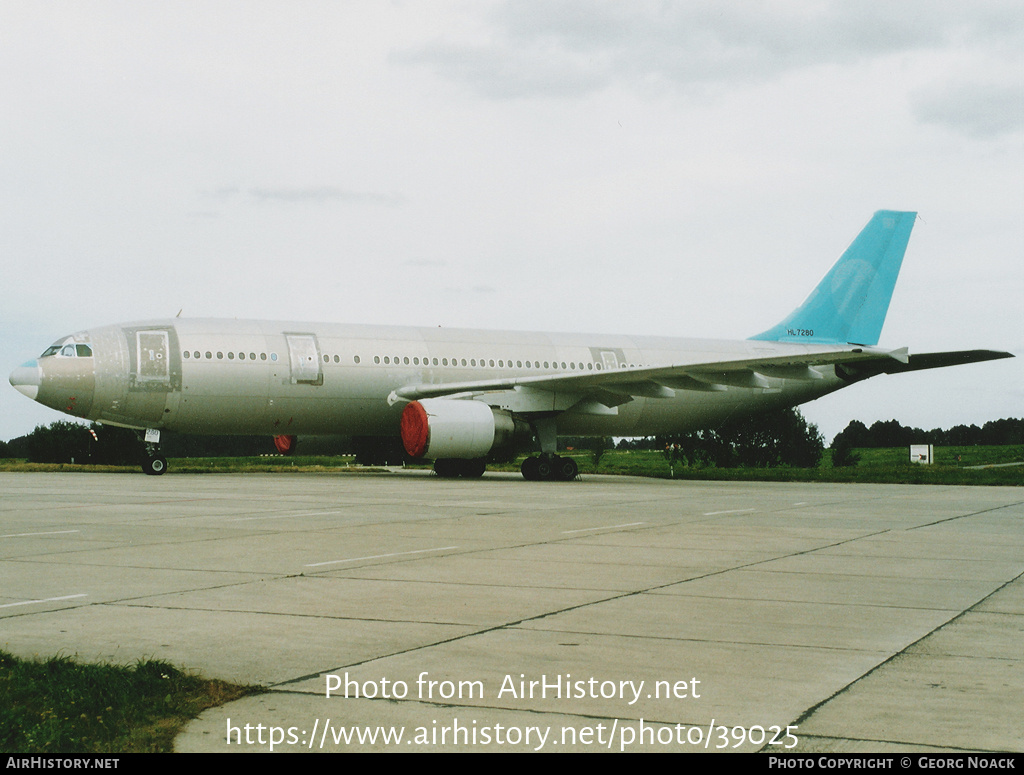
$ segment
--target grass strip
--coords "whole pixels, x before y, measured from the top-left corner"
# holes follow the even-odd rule
[[[857,464],[844,467],[832,467],[831,450],[827,450],[820,465],[813,468],[782,466],[763,468],[717,468],[713,466],[670,464],[662,452],[654,450],[610,450],[603,453],[595,467],[592,454],[580,450],[559,453],[575,458],[581,474],[615,474],[646,477],[697,480],[917,484],[1024,486],[1024,465],[1007,465],[1024,461],[1024,445],[992,446],[936,447],[936,465],[911,464],[907,448],[856,449]],[[348,474],[385,473],[388,468],[356,466],[351,456],[173,458],[168,461],[168,473],[315,473]],[[92,466],[69,464],[34,464],[16,459],[0,459],[0,472],[64,471],[142,473],[139,467]],[[487,465],[490,471],[519,471],[522,457],[511,463]],[[408,467],[430,469],[429,462]],[[971,468],[984,465],[1005,467]]]
[[[62,655],[44,660],[25,660],[0,650],[0,753],[137,753],[170,752],[177,733],[204,710],[250,694],[262,692],[260,687],[241,686],[188,674],[162,661],[142,660],[131,666],[80,663]]]

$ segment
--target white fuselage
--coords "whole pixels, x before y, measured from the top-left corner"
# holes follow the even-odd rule
[[[729,341],[599,335],[209,319],[169,319],[101,327],[85,331],[65,340],[89,344],[92,357],[65,357],[58,353],[40,358],[37,401],[74,415],[108,424],[206,434],[302,434],[397,435],[403,402],[387,401],[390,394],[404,386],[442,384],[549,375],[586,375],[622,368],[688,364],[806,354],[816,346],[758,341]],[[715,385],[713,389],[678,389],[657,397],[632,396],[615,406],[594,412],[592,401],[578,403],[556,389],[495,391],[483,397],[493,406],[528,416],[558,412],[558,434],[631,436],[683,431],[707,426],[733,416],[806,402],[846,385],[829,366],[812,380],[771,377],[756,386]]]

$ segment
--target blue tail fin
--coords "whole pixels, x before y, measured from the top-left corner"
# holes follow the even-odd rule
[[[912,212],[878,211],[802,305],[777,325],[750,339],[785,342],[877,344],[916,215]]]

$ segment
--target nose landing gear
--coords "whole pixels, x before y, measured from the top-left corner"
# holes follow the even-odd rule
[[[147,429],[144,434],[143,438],[146,456],[141,465],[143,472],[148,475],[161,475],[167,471],[167,462],[166,458],[159,454],[160,431],[155,429]]]
[[[144,473],[148,475],[160,475],[166,472],[167,468],[167,460],[162,456],[154,456],[148,457],[143,461],[141,466]]]

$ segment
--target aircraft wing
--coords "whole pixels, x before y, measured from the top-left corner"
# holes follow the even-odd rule
[[[579,395],[598,394],[597,402],[610,406],[624,403],[634,397],[670,398],[679,390],[716,391],[725,390],[727,386],[756,388],[769,386],[767,377],[817,381],[825,376],[814,367],[848,365],[851,370],[872,367],[875,373],[935,367],[931,365],[912,365],[906,348],[888,351],[870,347],[822,347],[775,356],[697,362],[651,367],[627,367],[583,373],[576,372],[458,382],[407,385],[393,391],[389,397],[389,403],[441,397],[473,397],[485,393],[527,389],[542,391],[573,393]],[[955,354],[963,359],[934,365],[948,365],[1008,356],[1010,354],[983,351]]]

